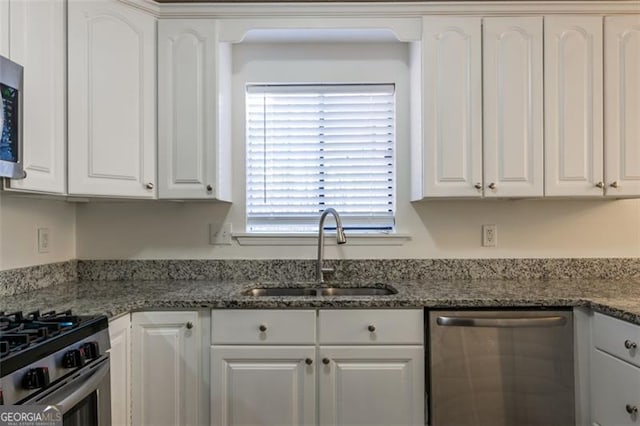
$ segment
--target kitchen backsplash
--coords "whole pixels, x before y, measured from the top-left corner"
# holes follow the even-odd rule
[[[75,281],[78,279],[77,270],[77,260],[71,260],[62,262],[52,263],[0,271],[0,296],[6,296],[25,292],[46,287],[64,282]]]
[[[131,280],[152,280],[165,279],[230,281],[291,282],[314,281],[316,260],[79,260],[0,271],[0,296],[20,293],[66,281]],[[540,279],[623,279],[640,277],[640,258],[597,258],[583,259],[565,258],[561,259],[417,259],[371,260],[326,260],[324,266],[333,266],[337,272],[327,276],[328,281],[363,282],[379,281],[383,282],[470,279],[495,279],[499,280]]]

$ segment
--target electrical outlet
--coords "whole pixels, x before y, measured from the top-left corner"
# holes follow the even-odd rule
[[[38,240],[38,253],[46,253],[50,252],[50,247],[51,243],[50,236],[50,232],[48,228],[38,228],[37,234]]]
[[[211,245],[232,245],[232,238],[231,234],[232,230],[232,223],[225,223],[220,228],[220,224],[209,224],[209,241]]]
[[[497,226],[494,224],[488,224],[486,225],[482,225],[482,245],[485,247],[497,247]]]

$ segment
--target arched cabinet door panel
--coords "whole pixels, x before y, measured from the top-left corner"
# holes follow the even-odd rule
[[[156,193],[156,21],[153,16],[117,2],[100,0],[96,1],[68,2],[68,40],[69,86],[68,90],[69,118],[68,138],[69,154],[69,193],[73,195],[154,198]]]
[[[605,54],[605,130],[605,195],[613,197],[636,197],[640,195],[640,14],[626,16],[606,17],[604,26]]]
[[[545,18],[545,196],[603,196],[603,95],[602,18],[589,16],[554,16]]]
[[[436,197],[482,197],[481,186],[477,188],[482,179],[482,119],[481,18],[469,17],[423,17],[423,35],[421,43],[413,47],[412,56],[414,61],[420,61],[419,66],[412,64],[413,72],[412,83],[421,86],[420,96],[415,96],[414,104],[419,103],[420,117],[413,118],[422,124],[419,130],[414,129],[412,152],[412,200]]]
[[[543,175],[543,61],[542,53],[543,33],[543,17],[506,17],[502,18],[484,18],[483,23],[483,103],[484,197],[542,197],[544,192]]]
[[[162,19],[158,25],[158,132],[158,197],[164,199],[213,199],[229,201],[231,180],[229,175],[230,149],[229,124],[224,115],[228,113],[228,92],[230,88],[228,81],[231,74],[230,45],[218,42],[218,25],[215,19]]]

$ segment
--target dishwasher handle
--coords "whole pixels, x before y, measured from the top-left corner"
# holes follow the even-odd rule
[[[567,318],[563,316],[527,317],[510,317],[506,318],[496,317],[466,317],[438,316],[436,321],[438,325],[443,326],[474,327],[512,328],[552,327],[562,326],[567,323]]]

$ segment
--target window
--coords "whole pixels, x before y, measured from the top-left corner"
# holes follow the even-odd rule
[[[340,213],[345,229],[367,232],[388,232],[394,230],[395,195],[395,86],[391,84],[349,85],[338,84],[316,85],[299,84],[291,85],[280,84],[276,85],[248,85],[246,93],[247,176],[247,231],[252,232],[317,232],[319,214],[327,207],[333,207]]]

